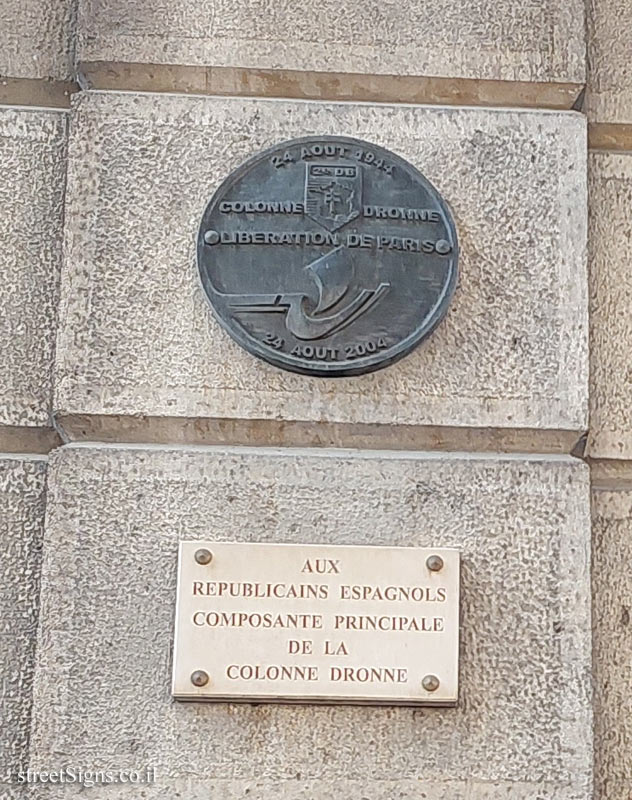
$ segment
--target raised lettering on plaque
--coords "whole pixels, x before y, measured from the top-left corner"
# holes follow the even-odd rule
[[[321,136],[287,141],[255,156],[232,172],[212,197],[203,215],[198,238],[198,265],[203,286],[214,313],[225,330],[248,351],[280,368],[316,376],[344,376],[369,372],[387,366],[407,354],[435,329],[446,313],[457,279],[458,249],[456,231],[449,208],[432,184],[405,159],[376,145],[346,137]]]
[[[173,695],[180,700],[320,702],[408,705],[455,705],[458,694],[459,603],[459,551],[449,549],[231,543],[188,540],[180,545],[173,674]]]

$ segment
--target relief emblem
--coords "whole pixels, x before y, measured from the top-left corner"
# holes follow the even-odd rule
[[[360,215],[362,204],[362,172],[359,165],[315,163],[306,163],[305,204],[306,215],[328,230],[335,231]]]

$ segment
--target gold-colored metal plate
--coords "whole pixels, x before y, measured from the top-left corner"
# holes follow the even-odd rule
[[[419,705],[455,705],[458,697],[459,591],[459,554],[457,550],[358,546],[259,544],[201,541],[185,541],[180,544],[173,673],[173,696],[185,700],[359,703]]]

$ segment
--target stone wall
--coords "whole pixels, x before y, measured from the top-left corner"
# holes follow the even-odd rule
[[[535,429],[574,432],[576,439],[586,426],[587,356],[585,249],[585,125],[577,114],[291,102],[268,100],[86,93],[73,100],[66,214],[66,250],[54,407],[65,427],[73,431],[81,417],[129,416],[360,423]],[[348,379],[304,378],[255,360],[224,334],[212,315],[196,274],[195,241],[204,206],[223,178],[251,153],[279,141],[319,131],[331,135],[339,131],[394,149],[420,168],[451,201],[460,237],[460,284],[446,320],[426,345],[387,370]],[[174,210],[173,193],[183,198]]]
[[[632,78],[629,71],[629,54],[632,48],[631,6],[617,0],[591,0],[588,5],[588,49],[589,65],[587,108],[592,148],[589,160],[589,276],[591,323],[590,352],[591,373],[590,424],[587,453],[590,458],[593,481],[593,581],[595,716],[595,768],[596,796],[600,798],[626,798],[632,784],[632,733],[628,711],[632,702],[632,678],[629,611],[632,606],[632,580],[624,566],[632,530],[630,499],[632,495],[632,451],[630,444],[632,387],[629,352],[626,348],[632,304],[629,280],[632,251],[630,240],[632,173]]]
[[[31,725],[32,698],[38,613],[39,587],[44,524],[46,465],[47,459],[43,456],[13,456],[3,455],[0,459],[0,493],[2,512],[0,516],[0,540],[2,548],[2,588],[0,592],[1,638],[0,661],[0,795],[8,800],[19,800],[24,789],[18,783],[19,773],[28,766]]]
[[[0,235],[2,239],[0,266],[3,277],[3,313],[0,319],[0,335],[3,346],[3,357],[0,363],[0,379],[3,389],[0,399],[0,422],[15,429],[16,437],[45,439],[43,431],[51,427],[50,411],[52,384],[52,367],[59,299],[66,156],[66,115],[56,111],[13,109],[0,106],[0,158],[5,178],[0,185]]]
[[[98,800],[183,797],[385,800],[629,800],[632,781],[631,583],[626,558],[632,533],[632,324],[632,99],[630,7],[626,0],[412,2],[327,2],[311,7],[280,1],[30,0],[0,10],[0,227],[3,312],[0,316],[0,533],[7,556],[1,598],[6,646],[0,655],[0,796],[41,799],[83,797],[80,784],[20,786],[19,774],[31,770],[156,768],[154,784],[92,787]],[[227,174],[250,155],[282,139],[317,134],[351,135],[388,148],[417,166],[450,202],[460,241],[460,277],[448,315],[433,335],[399,363],[369,375],[340,379],[311,378],[279,370],[245,353],[215,322],[196,277],[195,240],[204,206]],[[461,693],[456,709],[174,703],[170,687],[177,541],[197,537],[239,541],[454,546],[462,548]]]
[[[54,2],[44,9],[37,2],[9,3],[0,10],[0,263],[2,309],[0,317],[0,542],[2,550],[2,586],[0,590],[1,635],[0,658],[0,797],[15,800],[24,796],[24,787],[18,783],[29,762],[33,684],[38,616],[41,557],[44,534],[47,452],[60,443],[51,421],[53,365],[61,265],[66,164],[67,112],[38,106],[56,106],[68,102],[67,81],[70,75],[71,9],[68,3]]]
[[[539,798],[543,794],[566,800],[589,796],[592,774],[588,468],[571,457],[414,454],[324,449],[124,447],[82,444],[61,448],[51,458],[45,555],[31,765],[38,770],[65,758],[74,763],[97,762],[110,769],[133,763],[154,765],[161,780],[144,790],[144,796],[265,798],[277,792],[283,797],[407,798]],[[461,701],[457,709],[430,709],[175,704],[170,697],[170,649],[178,540],[209,536],[221,540],[266,542],[433,546],[440,535],[442,546],[462,548]],[[111,788],[107,798],[129,797],[129,790]]]

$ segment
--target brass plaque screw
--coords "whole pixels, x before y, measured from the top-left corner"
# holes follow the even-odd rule
[[[429,692],[433,692],[437,690],[440,686],[440,682],[437,676],[430,674],[424,677],[422,681],[422,685],[425,690]]]
[[[209,564],[212,560],[213,556],[212,552],[205,548],[202,548],[195,551],[195,560],[198,564],[205,565]]]
[[[194,686],[198,687],[202,687],[206,685],[209,681],[209,677],[208,673],[203,670],[195,670],[191,675],[191,681]]]
[[[440,571],[444,565],[443,559],[437,555],[432,555],[427,558],[426,563],[427,568],[431,571],[436,572]]]

